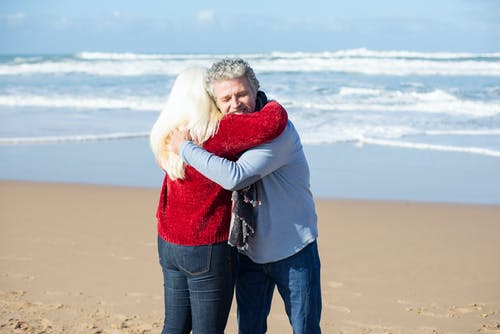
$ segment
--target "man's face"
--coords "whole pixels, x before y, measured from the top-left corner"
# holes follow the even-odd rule
[[[216,81],[213,87],[214,89],[215,101],[223,115],[231,113],[250,113],[255,111],[255,104],[256,96],[253,92],[249,83],[245,76],[239,78]]]

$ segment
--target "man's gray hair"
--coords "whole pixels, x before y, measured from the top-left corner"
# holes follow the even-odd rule
[[[218,81],[239,78],[243,76],[247,78],[251,87],[256,95],[260,85],[256,77],[254,71],[246,61],[240,58],[225,58],[216,62],[208,69],[206,79],[206,88],[209,95],[215,99],[214,92],[214,84]]]

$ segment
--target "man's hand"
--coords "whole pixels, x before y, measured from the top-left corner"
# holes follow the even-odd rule
[[[191,140],[191,136],[188,130],[175,130],[177,131],[173,132],[172,136],[169,142],[167,149],[172,152],[178,154],[181,146],[183,142],[187,140]]]

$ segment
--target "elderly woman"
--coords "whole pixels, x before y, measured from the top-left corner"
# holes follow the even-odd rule
[[[258,82],[251,68],[244,69],[243,76],[249,89],[242,98],[253,99],[252,103],[263,106],[259,112],[222,114],[207,93],[205,87],[206,71],[201,68],[190,68],[181,73],[175,81],[166,104],[152,130],[150,138],[151,147],[160,166],[166,173],[157,210],[159,256],[164,278],[165,314],[163,333],[173,334],[178,333],[223,333],[233,298],[235,250],[227,244],[231,212],[231,192],[206,178],[190,166],[185,166],[179,156],[168,149],[172,135],[176,130],[188,130],[192,139],[208,151],[234,161],[241,152],[275,138],[283,131],[287,123],[287,113],[279,103],[258,100]]]

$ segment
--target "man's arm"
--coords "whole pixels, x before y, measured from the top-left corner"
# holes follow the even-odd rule
[[[179,153],[184,162],[190,165],[206,177],[220,185],[227,190],[239,190],[253,183],[274,171],[286,163],[288,156],[286,153],[289,144],[286,138],[286,129],[278,138],[271,142],[253,148],[243,153],[236,162],[216,156],[190,141],[183,141],[179,149]]]

